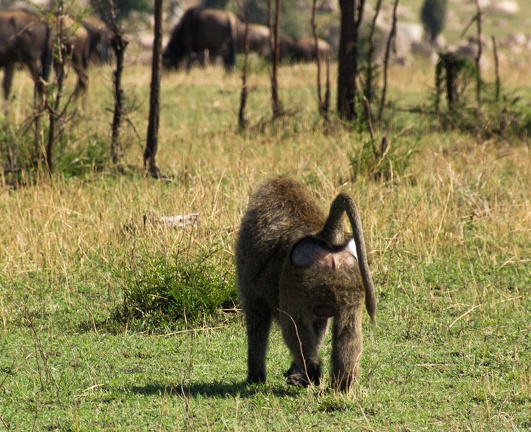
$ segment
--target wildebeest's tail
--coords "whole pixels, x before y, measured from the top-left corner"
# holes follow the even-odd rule
[[[43,81],[47,81],[52,67],[53,53],[53,46],[52,33],[51,26],[46,22],[45,29],[45,36],[44,47],[41,54],[42,74]]]

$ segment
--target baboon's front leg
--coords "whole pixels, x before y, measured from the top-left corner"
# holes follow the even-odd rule
[[[331,375],[332,386],[342,391],[349,391],[356,378],[363,347],[362,336],[362,306],[355,308],[343,308],[334,319],[332,341],[332,377]]]

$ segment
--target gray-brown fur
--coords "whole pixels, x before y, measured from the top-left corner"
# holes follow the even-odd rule
[[[292,355],[293,362],[286,375],[290,384],[306,386],[311,382],[318,383],[321,377],[321,364],[318,353],[330,317],[333,317],[332,386],[348,392],[355,378],[362,350],[362,317],[364,300],[372,320],[374,321],[376,306],[373,284],[368,267],[361,226],[353,201],[345,194],[340,194],[333,202],[329,217],[325,214],[303,185],[291,179],[280,177],[263,184],[252,197],[242,221],[236,248],[236,265],[239,295],[246,321],[248,344],[248,382],[263,382],[267,379],[265,362],[270,326],[274,318],[281,326],[284,339]],[[345,210],[354,226],[355,251],[350,235],[342,230],[341,217]]]

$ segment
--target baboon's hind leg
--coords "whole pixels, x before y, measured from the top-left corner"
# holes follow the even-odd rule
[[[247,381],[253,383],[266,382],[266,358],[268,339],[272,321],[272,314],[270,308],[265,302],[254,299],[246,299],[244,309],[245,313],[248,347],[248,372]]]

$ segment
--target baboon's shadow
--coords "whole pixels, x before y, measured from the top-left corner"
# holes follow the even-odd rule
[[[132,393],[144,395],[171,395],[187,397],[195,397],[199,396],[208,397],[223,397],[230,398],[238,396],[244,398],[251,397],[258,393],[272,393],[278,397],[293,396],[300,392],[300,388],[282,386],[280,385],[251,385],[245,382],[213,382],[211,383],[194,383],[179,385],[166,385],[157,383],[153,383],[142,386],[134,386],[129,389]]]

